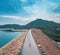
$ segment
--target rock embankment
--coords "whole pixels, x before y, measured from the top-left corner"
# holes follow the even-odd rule
[[[44,34],[43,34],[41,30],[37,29],[33,29],[32,32],[33,37],[35,40],[40,51],[41,50],[43,54],[44,55],[60,55],[60,48],[57,43],[53,40],[49,38]]]
[[[0,55],[17,55],[21,50],[23,43],[28,31],[24,32],[23,34],[12,41],[5,46],[1,48],[0,49]]]

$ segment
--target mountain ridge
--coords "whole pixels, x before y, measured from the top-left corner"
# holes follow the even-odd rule
[[[20,29],[30,29],[34,28],[41,29],[43,33],[47,35],[48,37],[53,39],[57,41],[57,40],[60,41],[60,23],[56,23],[52,21],[50,21],[39,19],[37,19],[25,25],[12,24],[8,24],[0,26],[0,28],[13,28],[17,29],[15,28]]]
[[[30,22],[25,25],[13,24],[8,24],[0,25],[0,28],[25,28],[29,29],[34,28],[40,28],[38,29],[49,28],[53,27],[56,28],[60,28],[60,23],[56,23],[52,21],[49,21],[40,19],[36,19],[36,20]],[[45,27],[45,25],[46,25],[46,26]]]

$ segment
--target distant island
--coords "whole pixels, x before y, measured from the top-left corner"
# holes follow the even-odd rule
[[[37,20],[32,21],[29,23],[25,25],[12,24],[10,24],[0,25],[0,29],[19,29],[17,30],[22,29],[33,29],[31,28],[41,29],[43,33],[44,33],[48,36],[50,37],[48,38],[51,38],[56,41],[60,41],[60,23],[56,23],[52,21],[50,21],[39,19],[35,19]]]

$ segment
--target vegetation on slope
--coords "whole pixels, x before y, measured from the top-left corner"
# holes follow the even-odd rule
[[[60,41],[60,23],[56,23],[52,21],[42,20],[43,19],[38,19],[36,20],[35,20],[25,25],[21,25],[23,26],[16,24],[8,24],[0,26],[0,28],[14,28],[25,29],[29,29],[34,28],[41,29],[43,32],[44,33],[49,37],[57,41],[57,40]]]

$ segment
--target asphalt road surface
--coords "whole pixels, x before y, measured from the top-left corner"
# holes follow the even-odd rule
[[[34,39],[33,38],[31,32],[31,31],[30,29],[27,35],[22,49],[20,53],[20,55],[41,55],[38,49]]]

